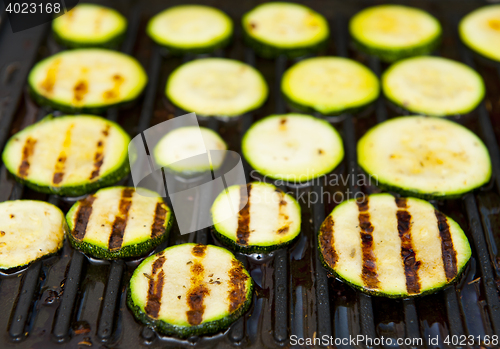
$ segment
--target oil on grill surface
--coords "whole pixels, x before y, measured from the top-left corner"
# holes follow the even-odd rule
[[[366,296],[328,276],[319,263],[315,246],[315,233],[325,216],[335,207],[333,202],[320,203],[314,200],[324,192],[377,192],[375,187],[357,187],[353,185],[317,185],[299,188],[281,187],[297,197],[302,205],[302,232],[298,242],[288,249],[269,255],[237,256],[244,262],[257,286],[251,309],[226,332],[210,337],[194,338],[184,341],[159,336],[135,321],[126,307],[124,293],[131,274],[140,261],[131,261],[107,263],[91,260],[70,248],[67,243],[59,255],[33,265],[26,270],[0,278],[0,332],[0,348],[58,348],[57,340],[65,340],[61,347],[137,348],[142,347],[234,347],[290,347],[289,336],[320,338],[324,335],[339,338],[361,335],[370,337],[421,338],[440,336],[439,349],[448,347],[442,342],[446,335],[462,334],[478,336],[500,334],[500,311],[497,291],[500,229],[500,174],[498,148],[494,132],[500,128],[500,68],[487,67],[474,61],[472,54],[459,45],[455,30],[458,18],[484,3],[472,1],[415,2],[410,5],[422,7],[438,17],[445,28],[443,44],[435,54],[463,61],[479,70],[487,83],[487,97],[484,104],[469,117],[458,120],[477,133],[488,146],[494,162],[494,178],[489,186],[460,200],[433,203],[441,210],[456,220],[466,230],[474,252],[470,263],[460,282],[438,293],[413,300],[393,300]],[[180,114],[162,95],[168,73],[183,62],[197,57],[164,57],[144,34],[145,22],[155,13],[175,3],[148,2],[148,6],[125,2],[104,2],[129,16],[129,33],[121,50],[137,57],[147,70],[150,81],[144,96],[131,110],[109,110],[107,117],[118,121],[132,135]],[[28,97],[24,78],[34,62],[59,50],[45,26],[24,32],[14,42],[6,23],[0,23],[1,74],[0,97],[8,94],[10,99],[0,99],[0,147],[4,145],[7,136],[51,112],[38,107]],[[257,67],[265,76],[271,91],[269,100],[261,110],[229,123],[213,120],[202,120],[201,124],[218,130],[233,150],[239,150],[241,135],[253,121],[270,114],[288,111],[279,92],[279,80],[284,70],[294,62],[281,57],[272,61],[258,58],[242,45],[238,25],[242,14],[257,4],[253,1],[208,1],[204,3],[221,8],[232,16],[237,28],[234,44],[215,55],[242,60]],[[308,1],[308,5],[324,14],[329,20],[332,34],[327,54],[354,58],[369,66],[378,74],[387,67],[374,59],[361,56],[350,49],[347,28],[348,18],[358,10],[375,2]],[[357,140],[371,126],[397,114],[388,109],[380,99],[369,116],[347,115],[329,120],[343,135],[347,156],[335,173],[357,174],[355,146]],[[67,199],[42,195],[14,183],[2,166],[0,174],[0,200],[25,198],[48,200],[66,211],[73,202]],[[167,245],[191,241],[202,243],[217,243],[207,229],[193,234],[181,236],[174,229]],[[247,165],[249,180],[255,177]],[[12,51],[6,55],[5,47]]]

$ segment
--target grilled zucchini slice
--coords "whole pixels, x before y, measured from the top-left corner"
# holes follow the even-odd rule
[[[448,116],[466,114],[474,110],[484,97],[485,93],[484,82],[479,74],[464,64],[444,58],[426,56],[406,59],[393,64],[382,76],[382,85],[385,96],[393,103],[411,112],[425,115],[438,116]]]
[[[211,211],[213,217],[215,232],[220,241],[234,250],[245,253],[268,252],[288,246],[299,236],[301,227],[301,215],[300,206],[294,198],[270,184],[262,182],[254,182],[247,185],[238,185],[232,186],[218,196],[213,205]],[[243,201],[245,205],[242,210],[229,218],[225,218],[232,209],[231,203]]]
[[[123,178],[129,171],[127,148],[131,137],[117,124],[97,116],[86,115],[54,117],[48,116],[42,121],[28,127],[16,134],[8,141],[2,154],[2,159],[7,169],[17,180],[36,191],[64,196],[79,196],[116,182]]]
[[[242,141],[242,152],[247,162],[256,170],[266,177],[298,183],[307,181],[330,172],[342,161],[344,154],[342,140],[338,132],[327,122],[309,115],[301,114],[284,114],[282,115],[271,115],[253,124],[245,134]]]
[[[220,48],[227,46],[231,39],[233,32],[233,24],[230,18],[223,12],[213,7],[200,5],[182,5],[172,7],[161,12],[153,17],[149,22],[146,30],[148,35],[158,44],[165,47],[173,54],[183,54],[190,53],[195,54],[208,53]]]
[[[428,118],[419,116],[395,118],[382,123],[372,128],[359,140],[357,148],[359,165],[369,174],[377,179],[378,183],[383,187],[409,195],[430,199],[447,199],[459,197],[466,193],[487,183],[491,176],[491,161],[486,146],[473,132],[455,122],[439,118]]]
[[[225,330],[233,322],[245,313],[251,304],[253,283],[249,274],[232,253],[223,248],[211,245],[200,245],[188,243],[170,247],[159,253],[145,259],[134,272],[131,278],[127,298],[127,304],[137,319],[145,324],[154,327],[159,333],[185,338],[189,336],[211,334]]]
[[[65,14],[54,19],[52,23],[52,28],[54,36],[60,43],[69,48],[102,47],[109,48],[116,47],[124,38],[127,26],[127,20],[118,12],[113,9],[103,6],[93,4],[83,3],[76,6]]]
[[[493,5],[485,6],[471,12],[462,19],[459,25],[459,34],[463,42],[470,48],[486,58],[496,61],[500,61],[500,4]]]
[[[378,98],[379,92],[379,84],[378,79],[374,73],[363,65],[353,60],[339,57],[318,57],[303,60],[288,69],[283,76],[281,87],[282,92],[289,103],[292,107],[305,112],[318,112],[325,115],[336,115],[348,112],[354,112],[358,111]]]
[[[261,106],[267,98],[268,90],[265,80],[259,72],[251,66],[236,60],[221,58],[208,58],[195,60],[182,65],[175,70],[168,79],[165,92],[170,101],[186,111],[195,113],[204,116],[224,116],[229,117],[238,116]]]
[[[113,259],[142,256],[150,252],[167,239],[172,223],[172,215],[170,210],[159,195],[151,191],[141,188],[136,189],[132,187],[112,187],[102,189],[80,201],[74,204],[67,214],[67,220],[70,231],[68,235],[71,246],[93,257],[103,259]]]
[[[7,201],[0,203],[0,269],[12,269],[22,267],[47,256],[54,254],[62,248],[65,234],[67,228],[64,215],[59,208],[46,202],[30,200],[18,200],[16,201]]]
[[[337,276],[361,291],[375,295],[393,298],[417,296],[437,291],[457,279],[471,256],[471,249],[467,238],[460,226],[453,220],[437,210],[428,202],[413,198],[396,198],[388,194],[373,194],[361,200],[348,200],[337,206],[325,220],[319,230],[318,241],[321,258],[325,267]]]
[[[115,51],[102,49],[79,49],[68,51],[63,51],[41,61],[34,66],[28,77],[28,83],[33,97],[40,105],[47,105],[57,110],[70,113],[84,113],[99,114],[110,108],[132,101],[138,97],[147,83],[147,76],[141,65],[132,57]]]
[[[367,8],[356,14],[351,20],[349,24],[349,29],[352,39],[359,50],[371,55],[377,56],[382,60],[388,62],[392,62],[403,58],[431,53],[439,45],[442,32],[441,26],[438,20],[427,12],[416,8],[400,5],[380,5]]]
[[[250,47],[254,48],[257,54],[267,58],[272,58],[284,54],[291,58],[302,56],[319,51],[326,46],[329,35],[329,30],[328,23],[323,16],[308,7],[298,4],[282,2],[271,2],[259,5],[244,15],[242,21],[245,40]]]
[[[214,131],[205,127],[189,126],[175,129],[161,138],[155,147],[153,152],[156,163],[159,167],[163,167],[175,172],[186,174],[194,174],[206,171],[218,169],[222,165],[224,158],[223,151],[227,150],[227,146],[223,139]],[[199,159],[201,158],[196,156],[204,153],[208,154],[207,158]],[[216,152],[209,153],[209,150],[215,150]]]

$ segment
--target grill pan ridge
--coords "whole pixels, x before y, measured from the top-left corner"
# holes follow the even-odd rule
[[[224,333],[182,340],[162,336],[135,321],[125,304],[128,281],[139,260],[105,262],[92,259],[70,248],[67,240],[59,254],[14,273],[0,275],[0,348],[148,348],[234,348],[276,348],[293,346],[289,338],[325,338],[347,339],[361,335],[370,338],[422,338],[424,345],[362,345],[369,348],[470,348],[466,345],[446,345],[443,340],[449,335],[500,336],[500,303],[498,291],[500,276],[500,154],[498,140],[500,136],[500,64],[489,66],[478,60],[460,43],[456,31],[458,21],[468,12],[487,3],[483,1],[404,1],[428,11],[439,19],[443,26],[443,41],[436,55],[459,60],[478,70],[485,80],[487,91],[486,99],[474,113],[456,119],[484,139],[492,158],[493,176],[489,185],[458,200],[432,202],[435,206],[458,222],[467,234],[473,251],[471,260],[459,282],[435,294],[408,300],[395,300],[368,296],[331,277],[321,265],[316,247],[316,233],[325,217],[335,206],[335,202],[316,199],[336,193],[378,192],[374,186],[358,186],[353,182],[337,184],[316,181],[305,186],[283,185],[279,187],[297,198],[302,208],[302,232],[295,245],[269,254],[237,255],[250,273],[255,283],[255,292],[250,310]],[[119,123],[133,136],[160,122],[185,113],[171,105],[163,93],[167,76],[176,66],[201,56],[169,57],[145,35],[145,24],[150,17],[165,8],[182,2],[103,1],[102,4],[115,8],[128,17],[129,25],[121,51],[137,58],[147,70],[149,81],[143,96],[134,106],[127,110],[110,109],[105,116]],[[51,35],[47,24],[13,34],[7,24],[4,9],[0,7],[0,148],[4,146],[9,136],[52,112],[59,112],[39,107],[30,99],[25,77],[35,62],[60,50]],[[215,0],[202,3],[220,8],[231,16],[235,24],[235,38],[228,48],[215,52],[213,56],[238,59],[256,67],[264,76],[270,88],[270,98],[261,109],[229,121],[212,118],[200,119],[201,125],[217,130],[229,145],[229,149],[239,151],[241,136],[253,122],[269,114],[288,112],[280,91],[280,80],[285,70],[296,61],[281,56],[274,60],[261,59],[243,45],[239,23],[241,16],[260,2],[245,0],[237,2]],[[362,8],[381,3],[377,1],[342,1],[311,0],[303,3],[324,15],[329,21],[331,36],[326,54],[356,59],[368,66],[378,75],[388,66],[374,58],[360,55],[351,48],[347,28],[349,18]],[[397,115],[380,97],[367,116],[351,115],[327,118],[343,136],[346,156],[334,173],[355,176],[360,173],[356,159],[356,142],[371,126]],[[36,193],[15,182],[7,172],[4,165],[0,164],[0,200],[35,199],[49,201],[67,212],[74,199]],[[186,236],[173,229],[166,246],[187,242],[218,244],[208,228]],[[248,181],[257,178],[248,164],[244,164]],[[344,340],[337,348],[356,348]],[[428,345],[427,339],[438,336],[437,345]],[[120,184],[133,184],[129,178]],[[482,345],[492,349],[500,346]]]

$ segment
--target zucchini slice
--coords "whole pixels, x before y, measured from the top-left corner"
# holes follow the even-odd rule
[[[380,186],[405,194],[428,199],[444,199],[457,198],[470,191],[487,183],[491,176],[491,160],[487,149],[483,142],[471,131],[455,122],[445,119],[415,116],[395,118],[382,123],[369,130],[359,141],[357,147],[359,165],[370,175],[376,178]]]
[[[294,198],[280,190],[273,185],[263,182],[254,182],[247,185],[238,185],[232,186],[218,196],[213,205],[211,210],[214,222],[215,234],[220,241],[237,251],[247,253],[268,252],[288,246],[299,236],[301,228],[301,213],[300,206]],[[246,204],[242,210],[229,218],[224,219],[232,209],[231,202],[239,202],[243,199]],[[229,201],[225,198],[229,197]]]
[[[437,210],[428,202],[413,198],[396,198],[389,194],[373,194],[361,200],[350,199],[337,206],[325,220],[319,230],[318,241],[321,259],[325,267],[337,276],[361,291],[375,295],[393,298],[417,296],[434,292],[454,281],[460,275],[471,256],[471,249],[467,238],[460,226],[453,220]]]
[[[30,200],[18,200],[16,201],[7,201],[0,203],[0,269],[10,269],[22,267],[47,256],[54,254],[62,248],[65,234],[67,228],[63,213],[59,208],[46,202]]]
[[[253,124],[245,134],[242,141],[242,152],[247,162],[256,170],[266,177],[298,183],[307,181],[330,172],[342,161],[344,154],[342,140],[338,132],[327,122],[309,115],[301,114],[282,114],[269,116]]]
[[[191,336],[210,334],[223,331],[232,323],[246,312],[251,303],[253,284],[252,279],[241,263],[226,249],[211,245],[199,245],[191,243],[172,246],[144,260],[134,272],[131,278],[127,298],[127,304],[137,319],[145,324],[155,328],[158,332],[183,338],[187,338]]]
[[[129,172],[128,155],[128,145],[131,137],[117,124],[97,116],[85,115],[54,117],[50,116],[37,123],[28,127],[16,134],[8,141],[2,154],[2,159],[7,169],[17,180],[36,191],[64,196],[79,196],[116,182],[123,178]]]
[[[291,58],[302,56],[319,51],[326,46],[329,35],[329,30],[328,23],[322,15],[303,5],[284,2],[272,2],[259,5],[244,15],[242,21],[245,41],[260,55],[267,58],[272,58],[284,54]]]
[[[500,61],[500,4],[493,5],[485,6],[471,12],[462,19],[459,25],[459,34],[462,40],[468,47],[485,57],[495,61]]]
[[[172,7],[161,12],[153,17],[149,22],[146,30],[148,35],[158,44],[167,48],[171,54],[181,54],[190,53],[195,54],[208,53],[220,48],[227,46],[231,39],[233,32],[233,24],[230,18],[223,12],[213,7],[200,5],[182,5]]]
[[[262,105],[267,98],[268,90],[265,80],[259,72],[251,66],[236,60],[221,58],[207,58],[196,60],[182,65],[171,74],[167,82],[165,92],[170,101],[186,111],[195,113],[202,116],[224,116],[229,117],[241,115]]]
[[[74,204],[67,214],[67,220],[70,231],[68,235],[71,246],[95,258],[108,259],[115,259],[129,257],[138,257],[147,254],[167,239],[172,222],[172,215],[170,210],[159,195],[151,191],[141,188],[136,189],[132,187],[112,187],[102,189],[80,201]]]
[[[318,57],[303,60],[294,65],[285,72],[281,84],[281,91],[292,107],[305,112],[318,112],[325,115],[336,115],[348,112],[354,112],[358,111],[378,98],[379,92],[379,82],[375,74],[365,66],[353,60],[339,57]]]
[[[378,56],[382,61],[391,62],[408,57],[427,54],[433,51],[439,44],[442,32],[441,26],[438,20],[427,12],[416,8],[400,5],[379,5],[364,9],[358,13],[350,20],[349,29],[352,38],[358,49],[368,54]]]
[[[448,116],[466,114],[474,110],[484,97],[485,91],[484,82],[479,74],[464,64],[444,58],[438,57],[424,56],[406,59],[394,64],[383,74],[382,81],[383,90],[386,97],[393,103],[411,112],[434,116]]]
[[[51,106],[55,109],[71,113],[85,112],[99,114],[110,108],[132,101],[138,97],[147,83],[147,76],[141,65],[132,57],[115,51],[102,49],[79,49],[68,51],[63,51],[41,61],[34,66],[28,77],[28,83],[34,98],[39,104]]]
[[[164,136],[156,145],[153,152],[155,160],[159,167],[163,167],[175,172],[187,174],[194,174],[206,171],[218,169],[223,164],[224,157],[219,155],[223,151],[227,150],[227,146],[223,139],[214,131],[205,127],[189,126],[175,129]],[[196,156],[204,153],[208,153],[208,161],[204,161]],[[211,156],[209,150],[216,150],[215,156]]]
[[[102,47],[111,48],[117,46],[124,38],[127,26],[127,20],[118,12],[113,9],[103,6],[93,4],[83,3],[76,6],[65,14],[54,19],[52,23],[52,28],[54,36],[60,43],[69,48]]]

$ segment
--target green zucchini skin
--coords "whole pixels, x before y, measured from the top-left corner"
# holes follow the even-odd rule
[[[467,268],[468,263],[458,272],[454,279],[450,281],[450,283],[444,286],[436,287],[414,295],[405,295],[403,298],[401,295],[397,295],[380,292],[363,288],[351,282],[334,271],[327,263],[322,253],[319,253],[321,263],[326,270],[332,275],[343,282],[356,289],[364,293],[366,293],[372,296],[375,296],[393,299],[407,299],[419,297],[427,295],[432,294],[445,289],[449,287],[454,287],[453,283],[457,282],[462,276]],[[321,248],[319,242],[317,248]]]
[[[328,35],[325,39],[318,43],[313,45],[300,47],[290,48],[281,48],[270,45],[257,40],[244,31],[243,32],[243,39],[246,45],[253,49],[260,57],[271,59],[283,55],[291,59],[305,56],[319,52],[323,50],[328,46],[328,42],[330,38]]]
[[[45,186],[37,184],[14,175],[14,179],[18,182],[33,190],[41,193],[50,194],[67,197],[76,197],[84,195],[94,191],[100,188],[108,186],[116,183],[128,175],[130,171],[129,161],[127,160],[124,164],[113,172],[93,182],[86,184],[75,186],[56,187],[50,186]]]
[[[56,42],[60,45],[67,48],[72,49],[96,48],[117,49],[121,43],[122,43],[126,36],[126,31],[124,31],[120,34],[116,36],[112,39],[106,42],[99,44],[92,43],[76,42],[64,39],[55,31],[52,31],[52,34]]]
[[[219,241],[232,250],[238,252],[245,254],[262,253],[268,253],[280,249],[285,248],[295,243],[300,236],[300,234],[288,241],[284,242],[280,244],[276,244],[267,246],[255,245],[244,245],[238,244],[233,240],[220,233],[215,229],[211,229]]]
[[[282,93],[283,98],[287,104],[292,110],[296,110],[297,112],[302,113],[327,117],[328,116],[337,116],[347,114],[358,114],[367,110],[374,106],[377,100],[375,100],[362,106],[345,109],[341,111],[332,113],[325,114],[321,113],[317,110],[312,107],[301,104],[296,102],[289,98],[284,94]]]
[[[220,49],[222,49],[228,46],[232,43],[232,34],[226,38],[216,43],[202,47],[196,47],[183,49],[175,46],[163,44],[158,45],[165,50],[167,54],[171,56],[178,57],[185,55],[196,55],[209,54],[214,52]]]
[[[170,218],[166,225],[165,233],[153,239],[149,239],[141,243],[132,245],[125,246],[116,251],[112,251],[97,246],[93,244],[75,239],[72,234],[67,234],[70,243],[72,247],[83,252],[84,253],[96,258],[108,260],[113,260],[131,257],[143,256],[149,253],[156,247],[160,245],[168,239],[170,230],[173,224],[173,219],[171,214]],[[69,213],[66,220],[70,221]]]
[[[452,194],[444,195],[439,195],[436,193],[426,193],[414,190],[403,189],[395,186],[389,183],[384,182],[377,178],[377,187],[384,192],[391,192],[399,194],[404,197],[412,197],[424,200],[448,200],[461,199],[467,192],[461,193]],[[362,166],[358,164],[360,167],[364,175],[368,177],[373,176],[368,173]]]
[[[185,327],[173,325],[160,320],[153,319],[140,309],[140,307],[134,304],[131,294],[130,285],[127,290],[127,305],[134,315],[136,319],[148,326],[153,328],[157,331],[168,336],[175,336],[184,339],[194,336],[199,335],[213,334],[226,329],[235,321],[243,315],[250,307],[252,302],[253,284],[253,280],[251,280],[248,290],[246,300],[242,306],[228,316],[221,319],[190,327]]]
[[[384,62],[391,63],[402,59],[421,55],[425,55],[429,54],[439,47],[441,43],[442,39],[441,35],[440,35],[434,39],[430,42],[425,45],[412,47],[413,48],[393,50],[380,48],[371,47],[364,44],[354,38],[352,38],[353,43],[356,49],[368,55],[377,57]]]

